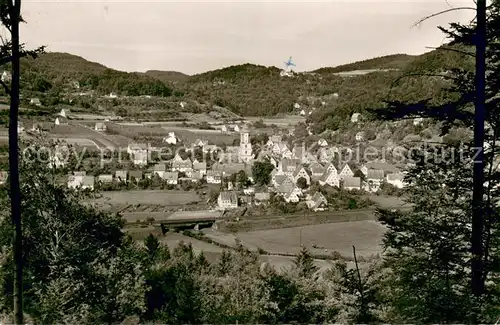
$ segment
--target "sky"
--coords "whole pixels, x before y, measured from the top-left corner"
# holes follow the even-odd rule
[[[27,23],[21,28],[21,39],[30,47],[46,45],[48,51],[68,52],[119,70],[129,71],[170,70],[193,74],[244,63],[283,67],[288,57],[292,56],[298,71],[308,71],[327,66],[334,66],[379,56],[397,53],[420,54],[446,42],[443,35],[437,28],[438,24],[445,26],[452,21],[466,22],[472,19],[474,12],[470,10],[453,11],[428,20],[415,27],[414,23],[426,16],[452,7],[473,6],[473,1],[439,0],[378,0],[292,1],[234,0],[230,1],[186,0],[85,1],[73,0],[23,0],[22,14]]]

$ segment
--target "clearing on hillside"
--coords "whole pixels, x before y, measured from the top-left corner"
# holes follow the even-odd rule
[[[259,247],[271,253],[288,253],[295,254],[299,252],[301,248],[301,244],[309,249],[313,254],[330,254],[335,251],[346,257],[352,256],[352,246],[355,245],[358,255],[367,257],[381,252],[381,240],[386,228],[380,224],[374,221],[357,221],[353,222],[347,222],[316,225],[301,227],[255,231],[235,234],[242,242],[242,244],[251,247]]]

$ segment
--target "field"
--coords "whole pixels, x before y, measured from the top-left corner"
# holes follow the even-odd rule
[[[103,197],[98,200],[116,205],[160,205],[164,206],[173,205],[183,205],[194,202],[198,202],[200,199],[198,195],[194,192],[158,190],[136,190],[132,191],[108,191],[102,192]]]
[[[245,117],[246,120],[251,122],[255,122],[261,120],[262,120],[264,124],[269,125],[275,124],[275,125],[283,127],[289,126],[293,126],[299,123],[307,121],[306,120],[306,118],[301,116],[291,115],[289,116],[272,118],[252,117]]]
[[[335,251],[339,252],[342,256],[352,256],[352,246],[354,245],[359,255],[367,257],[381,252],[381,239],[386,228],[374,221],[365,221],[345,222],[298,227],[255,231],[232,234],[221,233],[210,230],[206,230],[206,235],[216,241],[230,246],[236,237],[241,240],[242,244],[246,246],[250,249],[261,248],[268,252],[273,253],[296,254],[301,248],[301,244],[308,248],[315,254],[329,254]]]
[[[160,235],[159,231],[152,228],[147,228],[129,229],[133,238],[137,240],[141,243],[145,236],[137,237],[134,232],[146,234],[150,232],[158,236],[161,242],[167,245],[171,251],[182,241],[186,244],[191,243],[193,250],[197,253],[203,252],[208,261],[212,262],[216,262],[219,258],[224,249],[218,246],[177,233],[168,233],[164,236]],[[261,263],[267,263],[279,271],[293,266],[294,257],[289,256],[267,255],[260,255],[259,259]],[[319,267],[322,272],[332,267],[332,261],[315,259],[315,265]]]
[[[52,137],[56,138],[60,138],[83,139],[90,140],[96,144],[99,148],[104,149],[102,148],[115,149],[121,146],[120,145],[111,140],[108,136],[102,133],[96,131],[89,127],[86,127],[80,124],[74,123],[70,125],[55,125],[50,129],[50,133]]]
[[[231,145],[235,139],[239,139],[239,134],[225,134],[212,130],[206,130],[187,128],[176,125],[167,125],[163,123],[158,123],[150,122],[152,123],[144,124],[118,123],[108,124],[108,129],[122,136],[133,139],[134,138],[143,136],[161,138],[168,135],[169,132],[174,132],[183,144],[192,144],[196,139],[207,140],[213,144],[220,145],[224,144]]]

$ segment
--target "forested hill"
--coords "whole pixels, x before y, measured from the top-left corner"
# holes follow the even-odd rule
[[[224,107],[240,115],[249,116],[268,116],[282,113],[297,114],[302,110],[314,112],[308,117],[319,129],[332,128],[346,119],[354,112],[381,106],[384,99],[415,100],[445,97],[442,89],[446,84],[444,78],[421,75],[426,74],[440,75],[451,69],[460,68],[468,69],[473,67],[472,57],[453,51],[440,49],[416,56],[397,54],[371,59],[331,68],[321,68],[309,73],[299,73],[289,77],[280,75],[281,70],[275,67],[267,67],[247,63],[190,76],[178,72],[153,70],[145,73],[130,73],[118,71],[67,53],[47,53],[34,60],[29,59],[23,60],[23,80],[25,89],[42,92],[58,92],[73,81],[78,81],[83,88],[92,89],[102,94],[114,92],[119,95],[184,96],[185,100],[190,100]],[[377,71],[365,74],[347,77],[338,74],[356,70],[383,70],[390,69],[390,71]],[[300,110],[293,108],[296,103],[302,105]],[[402,75],[408,75],[395,83]]]

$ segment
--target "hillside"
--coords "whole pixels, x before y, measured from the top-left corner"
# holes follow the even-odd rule
[[[37,59],[24,59],[22,62],[22,75],[21,77],[24,82],[23,88],[27,91],[36,93],[59,92],[71,87],[73,82],[78,82],[83,89],[96,91],[99,94],[108,94],[112,92],[124,95],[136,96],[141,95],[164,96],[170,96],[173,91],[162,82],[152,77],[138,73],[129,73],[107,68],[107,67],[98,63],[88,61],[81,57],[66,53],[58,53],[50,52],[39,56]]]
[[[146,75],[159,80],[165,83],[172,83],[174,84],[178,82],[184,82],[188,80],[189,76],[183,73],[175,71],[169,71],[153,70],[149,70],[145,72],[145,76]]]
[[[444,50],[435,50],[418,56],[399,54],[370,59],[332,68],[321,68],[309,73],[299,73],[289,77],[280,75],[281,70],[275,67],[267,67],[246,63],[190,76],[178,72],[152,70],[145,73],[129,73],[110,69],[104,66],[67,53],[48,53],[35,60],[23,60],[22,82],[27,98],[35,94],[43,99],[46,105],[56,105],[65,93],[78,91],[71,85],[76,80],[81,86],[79,91],[92,90],[100,94],[114,93],[132,96],[147,95],[165,97],[161,102],[153,99],[141,104],[123,99],[111,105],[94,100],[83,103],[79,98],[76,105],[85,105],[89,111],[103,105],[108,110],[119,110],[120,114],[135,115],[139,113],[143,115],[160,110],[165,117],[178,107],[180,100],[190,102],[189,109],[191,113],[206,112],[216,105],[242,116],[271,116],[281,114],[298,114],[303,109],[318,133],[327,128],[334,129],[346,121],[353,112],[359,112],[368,108],[381,107],[385,99],[396,99],[404,101],[415,101],[428,98],[442,100],[448,96],[443,90],[448,82],[439,76],[452,68],[473,68],[472,58],[456,52]],[[379,71],[345,78],[335,73],[370,69],[398,69],[389,71]]]
[[[415,59],[415,56],[404,54],[395,54],[355,62],[334,67],[328,67],[320,68],[311,72],[323,74],[326,73],[335,73],[359,70],[384,69],[395,69],[399,70],[403,69]]]

